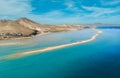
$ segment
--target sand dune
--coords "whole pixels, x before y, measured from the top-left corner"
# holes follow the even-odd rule
[[[66,44],[55,46],[50,47],[38,50],[32,51],[24,52],[13,54],[7,56],[5,57],[9,59],[10,58],[15,58],[25,56],[34,54],[39,53],[40,53],[53,50],[67,47],[76,45],[90,42],[96,39],[102,32],[103,31],[97,30],[96,29],[96,34],[94,35],[89,39],[78,42],[77,42]]]

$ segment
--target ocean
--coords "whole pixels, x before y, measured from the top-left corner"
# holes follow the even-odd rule
[[[20,58],[16,58],[8,60],[2,60],[2,56],[27,51],[35,50],[45,48],[51,46],[56,46],[58,45],[70,43],[83,40],[88,39],[93,35],[96,34],[94,33],[96,32],[91,29],[82,30],[76,31],[63,32],[53,33],[41,36],[38,36],[34,38],[26,40],[13,40],[13,42],[17,42],[19,41],[23,43],[27,42],[29,44],[23,45],[18,45],[4,46],[0,46],[0,78],[120,78],[120,32],[120,28],[108,27],[106,28],[98,28],[98,29],[103,31],[103,33],[95,40],[91,42],[83,44],[67,47],[46,52],[22,57]]]

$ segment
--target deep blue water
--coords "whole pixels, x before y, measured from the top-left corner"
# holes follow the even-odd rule
[[[120,78],[120,37],[119,32],[120,34],[120,29],[106,29],[102,28],[103,34],[98,37],[97,39],[89,43],[82,44],[65,48],[60,49],[47,52],[39,54],[23,57],[21,58],[3,61],[0,62],[0,78]],[[94,33],[93,31],[89,30],[84,30],[80,31],[76,31],[61,33],[57,33],[44,36],[43,37],[39,39],[38,37],[35,39],[29,41],[34,41],[35,44],[35,42],[38,43],[33,45],[35,46],[27,46],[29,45],[23,46],[8,46],[0,47],[0,55],[2,56],[13,53],[22,51],[38,49],[41,48],[55,45],[59,45],[61,44],[74,42],[85,39],[90,38]],[[46,40],[45,42],[41,40]],[[46,46],[42,46],[42,44],[44,45]],[[84,32],[84,36],[83,34]],[[57,39],[56,37],[57,35]]]
[[[120,26],[99,26],[96,28],[103,29],[120,29]]]

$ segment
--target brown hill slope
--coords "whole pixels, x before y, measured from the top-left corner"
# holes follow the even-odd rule
[[[27,27],[27,25],[25,26],[15,21],[7,20],[1,20],[0,23],[0,38],[4,39],[5,38],[18,37],[26,37],[37,34],[37,30],[33,29]]]
[[[33,22],[33,21],[26,18],[21,18],[19,19],[14,21],[10,20],[0,20],[0,39],[8,38],[19,37],[26,37],[38,34],[39,33],[54,32],[59,32],[63,31],[76,30],[81,29],[84,27],[80,25],[76,25],[72,24],[74,25],[68,24],[54,25],[44,24],[40,24]]]
[[[32,21],[33,20],[30,20],[26,18],[21,18],[15,21],[17,22],[17,23],[23,26],[33,30],[38,30],[36,31],[42,32],[42,28],[41,30],[42,25]]]

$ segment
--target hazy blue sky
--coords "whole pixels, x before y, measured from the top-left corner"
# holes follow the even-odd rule
[[[40,23],[49,23],[53,24],[62,23],[120,23],[120,0],[0,0],[0,19],[17,19],[21,17],[26,17]]]

